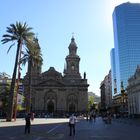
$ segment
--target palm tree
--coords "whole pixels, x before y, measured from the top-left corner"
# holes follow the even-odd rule
[[[31,97],[32,93],[31,95],[32,78],[32,71],[34,68],[34,71],[39,68],[42,64],[43,61],[41,52],[40,47],[38,41],[37,37],[36,39],[35,37],[32,43],[28,43],[26,44],[28,48],[27,50],[26,48],[26,52],[22,52],[24,55],[22,59],[21,58],[21,62],[24,66],[28,61],[28,91],[25,99],[26,101],[26,111],[29,112],[31,111]]]
[[[16,22],[16,24],[10,24],[10,26],[9,28],[8,26],[6,32],[8,33],[3,35],[2,44],[8,43],[11,42],[16,42],[17,44],[17,48],[15,62],[12,78],[12,80],[10,90],[10,96],[11,94],[9,101],[10,101],[9,104],[7,117],[7,121],[11,121],[12,120],[13,112],[13,107],[14,97],[14,93],[16,78],[17,68],[19,57],[19,53],[23,43],[27,44],[26,43],[28,42],[29,43],[32,39],[34,35],[34,33],[30,31],[33,29],[27,25],[26,22],[22,24],[21,22]],[[13,44],[9,47],[8,51],[8,53],[11,48],[11,47],[15,45],[15,43]]]

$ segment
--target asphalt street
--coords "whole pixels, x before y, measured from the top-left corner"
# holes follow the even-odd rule
[[[69,136],[69,132],[68,119],[35,119],[31,126],[31,132],[32,133],[24,135],[24,130],[25,124],[24,119],[18,120],[15,122],[0,122],[0,140],[140,140],[140,124],[127,121],[128,122],[124,121],[113,120],[111,124],[105,124],[102,120],[102,118],[97,118],[96,122],[92,122],[81,119],[79,119],[76,125],[76,135],[74,136]]]

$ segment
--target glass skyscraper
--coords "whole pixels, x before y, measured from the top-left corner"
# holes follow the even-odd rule
[[[112,48],[110,53],[111,59],[111,73],[112,87],[112,95],[115,95],[117,93],[116,80],[116,71],[115,58],[115,50],[116,49]]]
[[[121,93],[120,92],[121,84],[122,81],[123,83],[124,88],[126,88],[128,84],[128,80],[134,73],[137,66],[138,65],[140,64],[140,4],[138,3],[131,3],[127,2],[115,7],[113,14],[113,19],[114,39],[114,43],[115,47],[114,54],[113,54],[113,52],[111,53],[112,55],[111,59],[112,59],[113,55],[114,55],[114,57],[111,63],[112,63],[111,66],[112,71],[115,67],[115,74],[113,74],[114,78],[116,78],[117,94]],[[114,84],[114,83],[115,82],[111,83]]]

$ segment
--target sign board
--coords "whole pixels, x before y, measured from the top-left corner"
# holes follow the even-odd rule
[[[24,86],[23,85],[19,85],[19,89],[18,87],[19,91],[19,92],[23,92],[24,90]]]

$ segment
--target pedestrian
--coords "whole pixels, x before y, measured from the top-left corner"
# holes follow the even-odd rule
[[[108,124],[111,124],[112,118],[111,112],[110,114],[109,112],[107,118],[108,116]]]
[[[70,131],[70,136],[72,136],[72,133],[75,137],[75,128],[76,120],[76,116],[73,114],[72,114],[69,119],[69,123]]]
[[[29,112],[25,117],[25,135],[27,131],[28,133],[29,135],[30,133],[30,126],[31,124],[30,119],[31,117]]]
[[[34,121],[34,119],[35,113],[33,111],[31,114],[31,120]]]
[[[93,117],[95,123],[96,121],[96,113],[94,111]]]

